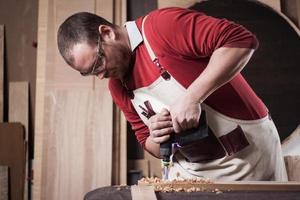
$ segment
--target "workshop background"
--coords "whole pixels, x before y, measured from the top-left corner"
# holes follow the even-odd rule
[[[125,184],[133,184],[142,176],[160,176],[160,161],[152,157],[141,149],[124,117],[113,103],[107,88],[107,80],[101,81],[94,77],[84,78],[65,64],[57,49],[56,32],[62,21],[75,12],[86,11],[98,14],[112,22],[121,25],[128,20],[133,20],[155,9],[172,6],[187,7],[218,17],[224,17],[242,24],[258,36],[260,47],[242,73],[267,106],[278,129],[282,143],[292,134],[299,142],[300,84],[299,78],[300,62],[300,0],[225,0],[221,1],[215,0],[204,1],[198,0],[79,0],[0,0],[0,92],[0,182],[0,200],[32,199],[36,200],[69,199],[82,199],[87,192],[103,186]]]

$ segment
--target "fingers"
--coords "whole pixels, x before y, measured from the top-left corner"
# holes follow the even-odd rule
[[[172,125],[173,127],[173,125],[171,121],[161,121],[157,122],[154,122],[149,125],[149,129],[154,131],[155,130],[159,130],[165,128],[171,128],[173,129]]]
[[[189,118],[185,118],[179,119],[179,117],[176,117],[173,119],[172,120],[175,133],[178,133],[192,128],[196,128],[199,124],[200,115],[192,117]]]
[[[170,134],[174,132],[173,126],[172,119],[168,110],[166,109],[161,109],[163,110],[159,113],[153,116],[149,119],[149,127],[150,137],[152,141],[159,144],[166,141],[170,138]]]
[[[169,128],[166,128],[158,130],[153,131],[150,136],[151,136],[152,141],[159,144],[166,141],[170,138],[170,134],[174,132],[173,128],[171,127],[167,127]]]

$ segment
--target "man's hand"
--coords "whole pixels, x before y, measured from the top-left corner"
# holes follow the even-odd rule
[[[178,102],[172,106],[171,107],[170,111],[172,118],[173,125],[175,133],[178,133],[188,129],[194,128],[198,126],[201,113],[201,108],[200,103],[196,102],[198,101],[193,101],[191,97],[187,96],[183,96]]]
[[[171,115],[167,109],[163,109],[161,112],[153,116],[149,119],[149,126],[150,136],[149,136],[152,142],[159,144],[166,141],[170,138],[170,134],[174,132]]]

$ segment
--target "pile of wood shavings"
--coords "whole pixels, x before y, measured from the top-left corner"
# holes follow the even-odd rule
[[[200,178],[184,180],[173,180],[171,181],[167,180],[163,180],[159,178],[155,178],[151,177],[152,178],[142,178],[139,182],[139,183],[152,185],[154,187],[155,191],[164,192],[205,192],[203,191],[215,192],[217,195],[223,192],[216,188],[213,190],[209,190],[204,186],[207,184],[213,184],[214,182],[208,179]],[[186,185],[183,187],[181,187],[177,185]],[[203,184],[203,187],[201,187],[201,184]],[[196,184],[198,185],[196,187],[195,183]]]

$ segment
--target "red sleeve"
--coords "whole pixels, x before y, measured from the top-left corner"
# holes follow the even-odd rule
[[[148,128],[140,118],[136,112],[126,91],[119,80],[114,79],[110,79],[109,82],[109,89],[114,102],[115,102],[117,106],[121,109],[124,114],[126,119],[130,123],[138,141],[142,146],[144,149],[146,140],[149,135],[149,130]]]
[[[211,17],[199,12],[180,8],[165,8],[152,13],[147,19],[148,23],[144,25],[151,33],[149,34],[156,35],[155,40],[148,42],[157,42],[157,45],[166,50],[173,53],[194,58],[201,57],[209,57],[217,48],[224,47],[228,47],[249,48],[254,49],[258,48],[258,42],[256,38],[252,33],[242,26],[233,22],[223,19],[219,19]]]

